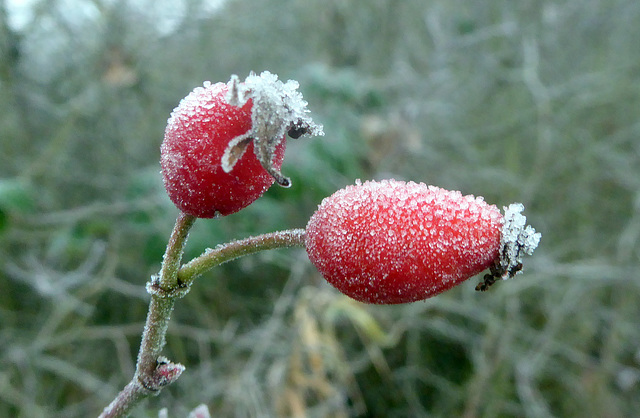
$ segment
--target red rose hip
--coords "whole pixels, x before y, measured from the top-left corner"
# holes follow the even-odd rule
[[[322,127],[315,125],[307,115],[306,103],[297,89],[298,85],[295,81],[281,82],[272,73],[264,72],[258,76],[252,73],[242,84],[234,75],[228,84],[221,83],[213,84],[205,82],[204,86],[194,89],[173,111],[168,121],[161,149],[161,163],[164,184],[170,198],[181,211],[197,217],[208,218],[234,213],[254,202],[276,181],[287,188],[291,181],[280,173],[285,151],[285,135],[290,132],[296,137],[303,135],[322,135]]]
[[[329,283],[348,296],[365,303],[394,304],[422,300],[440,293],[491,267],[493,278],[512,276],[506,270],[510,266],[501,267],[500,251],[504,244],[501,240],[504,218],[496,206],[487,204],[481,197],[465,196],[458,192],[418,183],[388,180],[379,182],[367,182],[342,189],[323,201],[308,223],[305,243],[309,258]],[[520,252],[532,250],[522,247],[517,250],[515,256],[519,261]],[[538,241],[540,236],[531,229],[527,229]]]

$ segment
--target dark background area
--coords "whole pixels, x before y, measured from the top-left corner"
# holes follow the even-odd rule
[[[419,181],[478,195],[499,206],[523,201],[529,221],[544,237],[517,280],[497,284],[486,294],[473,291],[479,277],[427,301],[399,306],[368,306],[349,300],[325,283],[300,249],[271,251],[225,264],[198,279],[189,295],[177,303],[164,353],[188,368],[178,382],[136,409],[134,417],[156,416],[162,407],[178,418],[204,402],[215,416],[298,416],[631,417],[640,410],[640,28],[640,3],[635,0],[488,0],[228,0],[223,6],[200,0],[166,1],[56,0],[0,3],[0,417],[80,417],[97,415],[131,378],[148,303],[144,283],[157,271],[177,211],[165,195],[159,171],[159,149],[167,118],[180,99],[205,80],[214,82],[265,70],[299,81],[315,120],[325,125],[325,138],[289,140],[283,171],[294,180],[291,190],[274,187],[248,209],[222,219],[196,221],[186,252],[189,258],[217,244],[248,235],[304,226],[321,199],[355,180],[392,178]]]

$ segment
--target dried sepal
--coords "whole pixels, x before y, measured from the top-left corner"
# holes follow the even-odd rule
[[[541,238],[541,233],[537,233],[534,228],[526,224],[526,216],[521,214],[525,207],[520,203],[515,203],[504,208],[504,224],[502,230],[501,246],[500,267],[503,279],[510,278],[521,272],[522,268],[523,254],[532,255],[539,243]]]
[[[308,113],[307,104],[301,93],[297,91],[299,84],[293,80],[289,80],[285,83],[279,81],[277,76],[265,70],[258,76],[252,72],[242,84],[234,74],[228,83],[227,102],[234,106],[243,106],[248,100],[252,100],[251,120],[253,125],[249,131],[231,140],[223,156],[222,166],[225,172],[230,172],[237,161],[244,152],[249,142],[253,141],[255,155],[268,173],[283,187],[290,187],[291,183],[289,178],[285,177],[273,164],[273,158],[277,147],[288,133],[293,139],[304,135],[311,136],[324,136],[322,126],[314,123]]]
[[[490,269],[490,274],[485,275],[482,282],[476,286],[476,290],[481,291],[485,291],[499,279],[505,280],[514,277],[522,272],[523,266],[523,256],[526,254],[531,256],[541,240],[541,233],[536,232],[534,228],[526,224],[526,216],[522,215],[524,207],[521,203],[514,203],[504,208],[504,215],[503,226],[501,231],[500,254],[499,258],[495,260]]]
[[[253,139],[246,134],[232,138],[229,143],[223,154],[221,161],[221,166],[226,173],[229,173],[233,168],[237,162],[243,155],[252,140]]]
[[[233,74],[230,78],[229,82],[227,83],[228,89],[226,99],[229,104],[233,106],[240,107],[246,103],[246,99],[243,92],[242,95],[239,89],[240,82],[237,75]]]

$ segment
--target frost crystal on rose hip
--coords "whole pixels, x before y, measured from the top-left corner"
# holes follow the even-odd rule
[[[203,86],[195,89],[174,109],[168,121],[161,150],[161,163],[164,184],[170,198],[179,209],[194,216],[205,218],[231,214],[249,205],[259,197],[276,181],[283,186],[289,186],[291,181],[280,172],[285,150],[285,134],[297,138],[303,135],[323,135],[322,126],[315,124],[308,115],[307,104],[297,90],[298,83],[290,80],[283,84],[276,76],[266,71],[258,76],[251,74],[242,84],[235,75],[227,84],[205,82]]]
[[[436,295],[489,268],[497,274],[510,274],[504,271],[521,262],[521,253],[531,253],[540,236],[531,228],[516,234],[520,240],[527,233],[530,245],[511,252],[507,265],[500,267],[506,247],[513,248],[510,237],[503,237],[503,228],[512,223],[504,217],[496,206],[487,204],[481,197],[465,196],[460,193],[418,183],[387,180],[379,182],[367,182],[344,188],[323,201],[308,223],[305,245],[310,259],[328,282],[345,294],[362,302],[384,304],[406,303],[424,299]]]
[[[232,170],[238,158],[242,156],[249,144],[253,142],[255,154],[267,172],[273,176],[276,182],[285,187],[290,187],[290,179],[282,175],[278,168],[272,164],[273,159],[278,146],[284,140],[284,136],[288,133],[290,137],[297,138],[303,135],[322,136],[324,133],[321,125],[316,125],[308,115],[307,103],[303,98],[301,93],[297,91],[299,84],[292,79],[283,84],[276,75],[264,70],[259,76],[252,73],[247,77],[244,83],[240,83],[236,75],[232,76],[228,84],[227,102],[235,106],[242,106],[249,100],[253,101],[251,116],[252,128],[244,134],[236,137],[231,140],[223,156],[222,165],[224,170],[228,172]]]

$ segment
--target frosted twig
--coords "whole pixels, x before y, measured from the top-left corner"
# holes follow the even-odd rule
[[[136,366],[136,371],[133,378],[102,413],[101,418],[126,416],[131,409],[144,398],[158,394],[162,388],[176,380],[184,370],[184,366],[173,363],[160,355],[165,343],[165,338],[171,314],[176,300],[188,293],[188,287],[181,286],[177,279],[177,275],[189,231],[196,218],[190,215],[180,213],[177,219],[164,255],[160,276],[154,276],[147,285],[147,289],[151,295],[151,299]]]
[[[247,238],[220,245],[213,249],[208,249],[200,256],[192,260],[183,266],[178,273],[178,279],[187,286],[196,278],[205,272],[216,266],[243,256],[253,254],[265,250],[298,246],[300,247],[304,246],[305,233],[305,229],[293,229],[291,230],[280,231]]]
[[[236,258],[265,250],[304,245],[305,232],[302,228],[271,233],[232,242],[212,248],[179,269],[189,230],[196,219],[192,216],[181,213],[177,220],[164,257],[161,272],[147,284],[147,289],[152,297],[144,330],[134,377],[103,412],[101,418],[126,416],[133,407],[142,400],[150,396],[159,394],[162,388],[176,381],[184,370],[184,366],[172,362],[160,355],[165,343],[165,338],[171,314],[176,300],[188,293],[190,286],[197,277],[213,267]]]

